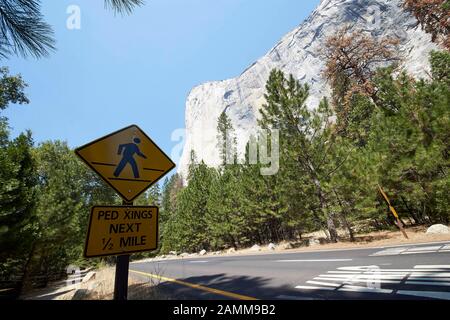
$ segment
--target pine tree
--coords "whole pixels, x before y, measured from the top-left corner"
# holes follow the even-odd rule
[[[39,181],[37,188],[39,194],[36,209],[38,228],[34,251],[32,252],[33,258],[33,263],[28,271],[35,275],[44,276],[47,281],[51,275],[63,273],[70,263],[82,257],[83,241],[87,227],[87,218],[89,211],[86,201],[89,195],[83,193],[85,182],[84,178],[87,169],[79,162],[72,150],[64,142],[56,141],[43,143],[34,151]]]
[[[213,182],[210,189],[210,193],[207,204],[207,209],[205,217],[205,221],[207,229],[208,241],[213,248],[220,249],[228,247],[233,247],[237,248],[242,246],[247,242],[243,234],[245,223],[242,214],[242,203],[239,176],[237,169],[225,168],[224,170]]]
[[[440,74],[438,66],[443,67],[448,59],[448,53],[444,53],[439,60],[438,55],[434,55],[433,69],[439,74],[433,74],[434,82],[416,81],[404,73],[398,77],[394,77],[390,68],[381,70],[374,81],[379,89],[378,93],[382,108],[374,114],[372,128],[368,145],[368,152],[374,156],[374,162],[377,167],[378,176],[377,180],[393,198],[394,204],[403,212],[409,214],[414,221],[420,223],[438,221],[446,223],[449,217],[444,208],[449,203],[445,196],[448,185],[448,171],[449,161],[448,157],[449,143],[449,86]]]
[[[192,162],[189,169],[188,184],[184,189],[179,192],[176,198],[176,209],[167,222],[164,228],[164,242],[162,248],[162,252],[177,251],[198,251],[208,247],[208,238],[205,219],[207,211],[207,204],[210,192],[210,188],[217,176],[216,170],[209,168],[201,161],[200,163]],[[196,155],[192,152],[192,159]]]
[[[161,198],[162,196],[161,205],[161,222],[164,224],[171,216],[175,212],[177,204],[177,197],[178,193],[182,190],[183,186],[183,182],[179,174],[177,173],[168,178],[166,178],[163,184],[162,193]]]
[[[36,202],[35,186],[37,182],[35,162],[32,156],[33,140],[30,132],[23,133],[11,141],[6,117],[0,117],[0,238],[0,279],[7,281],[11,280],[13,284],[4,283],[20,290],[22,279],[30,260],[30,252],[33,248],[33,244],[36,233],[36,220],[34,209]],[[24,92],[26,84],[20,76],[10,76],[6,67],[0,70],[1,75],[0,84],[0,111],[6,109],[12,103],[25,104],[29,102]]]
[[[238,178],[239,176],[239,169],[231,159],[231,155],[235,155],[236,145],[236,140],[233,127],[230,120],[225,111],[218,117],[217,128],[217,136],[218,146],[221,162],[216,178],[210,188],[210,194],[207,204],[207,209],[205,217],[205,222],[208,230],[209,242],[213,248],[237,247],[241,244],[240,233],[241,224],[240,215],[240,198]]]
[[[224,110],[221,114],[218,119],[217,130],[217,145],[221,161],[221,166],[224,167],[228,164],[234,164],[237,159],[233,158],[236,153],[236,147],[237,141],[233,126],[230,119]]]
[[[403,3],[404,8],[412,13],[417,19],[425,31],[431,34],[433,41],[441,44],[450,51],[450,0],[404,0]]]
[[[35,163],[32,156],[32,151],[33,141],[30,133],[22,134],[14,140],[9,140],[9,133],[6,127],[6,120],[2,119],[0,121],[0,204],[0,246],[2,249],[0,253],[0,277],[8,287],[8,281],[13,281],[12,286],[20,289],[22,278],[30,259],[29,252],[33,249],[34,238],[36,234],[36,218],[34,213],[34,209],[36,198],[36,194],[34,189],[36,182]]]
[[[334,242],[337,241],[337,232],[335,222],[335,213],[328,208],[328,198],[327,181],[337,168],[332,166],[328,155],[332,153],[336,141],[331,133],[331,121],[332,112],[326,98],[323,100],[316,111],[310,112],[306,106],[306,102],[309,95],[309,89],[308,85],[302,85],[291,76],[287,79],[281,71],[273,70],[270,76],[266,87],[267,91],[266,97],[267,103],[262,107],[260,124],[263,128],[280,130],[282,140],[289,141],[286,153],[293,157],[299,165],[299,174],[308,178],[308,182],[314,186],[314,195],[318,201],[314,211],[316,221],[325,218],[330,240]],[[343,164],[338,162],[337,167]]]
[[[398,39],[388,37],[376,38],[359,30],[350,32],[350,26],[345,26],[339,30],[333,35],[327,38],[326,42],[320,53],[326,64],[323,74],[330,84],[333,91],[332,96],[332,102],[334,111],[337,117],[337,128],[341,131],[341,135],[346,133],[349,128],[350,123],[366,119],[370,116],[371,108],[358,110],[354,110],[354,105],[361,101],[353,101],[363,96],[370,97],[373,102],[377,103],[376,87],[372,81],[378,68],[394,64],[399,60],[397,47],[399,43]]]

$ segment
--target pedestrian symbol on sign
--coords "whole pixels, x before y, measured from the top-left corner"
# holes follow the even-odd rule
[[[93,170],[97,173],[127,202],[131,202],[147,189],[154,184],[169,171],[176,166],[165,153],[136,125],[132,125],[103,137],[76,149],[76,154]]]
[[[118,151],[118,155],[122,155],[123,150],[123,155],[122,159],[115,170],[113,176],[118,177],[128,163],[132,168],[133,174],[136,179],[140,177],[139,172],[134,156],[135,154],[147,160],[147,158],[140,150],[138,145],[142,141],[138,138],[134,138],[133,141],[134,143],[123,144],[119,145]]]

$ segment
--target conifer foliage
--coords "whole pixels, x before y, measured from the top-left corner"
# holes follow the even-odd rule
[[[202,162],[191,165],[187,185],[173,193],[174,188],[168,184],[162,201],[176,204],[164,229],[163,252],[175,251],[218,250],[282,241],[299,241],[306,232],[325,230],[329,241],[356,240],[358,231],[396,228],[393,218],[378,191],[378,185],[382,185],[406,225],[441,223],[448,224],[450,220],[448,210],[450,130],[450,89],[449,82],[450,54],[444,51],[431,53],[430,59],[432,74],[429,80],[416,80],[400,69],[395,58],[395,41],[354,37],[349,34],[334,35],[324,52],[334,53],[342,46],[336,37],[349,40],[350,45],[367,45],[369,49],[359,48],[361,52],[371,51],[360,69],[361,56],[356,55],[328,63],[327,74],[336,98],[330,103],[326,98],[312,111],[306,105],[309,95],[309,88],[292,77],[284,75],[280,70],[272,70],[266,86],[266,102],[261,109],[260,126],[267,130],[280,130],[280,171],[273,176],[261,175],[262,164],[231,164],[226,161],[225,153],[221,152],[223,163],[219,168],[209,168]],[[233,125],[225,111],[218,119],[218,137],[233,136]],[[349,86],[342,88],[338,74],[343,74]],[[351,90],[352,83],[365,85],[363,90]],[[229,139],[226,148],[234,148],[235,139]],[[244,159],[249,160],[250,141]]]
[[[404,0],[403,6],[415,16],[425,31],[431,34],[433,41],[441,44],[450,51],[450,0]]]

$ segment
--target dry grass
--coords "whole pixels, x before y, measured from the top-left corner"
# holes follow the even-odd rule
[[[93,279],[85,283],[80,284],[77,291],[73,291],[55,298],[61,300],[112,300],[113,298],[115,275],[115,267],[107,267],[96,271],[95,279]],[[157,279],[152,279],[141,277],[135,277],[130,271],[128,282],[128,300],[165,300],[169,298],[162,294],[158,287],[161,282]]]
[[[152,278],[139,275],[132,272],[129,273],[129,287],[128,300],[170,300],[170,296],[162,292],[160,285],[163,281],[159,277],[163,276],[164,272],[161,268],[159,264],[154,264],[152,272],[150,273],[158,277],[156,278]]]

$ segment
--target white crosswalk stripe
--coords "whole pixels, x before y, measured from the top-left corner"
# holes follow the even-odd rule
[[[446,253],[450,252],[450,244],[441,244],[443,245],[423,246],[400,247],[394,248],[390,248],[382,250],[370,255],[371,256],[381,256],[404,255],[416,254],[431,253]]]
[[[305,291],[320,290],[339,292],[352,292],[401,295],[450,300],[450,265],[417,265],[410,269],[382,269],[377,266],[358,266],[340,267],[333,271],[329,271],[325,274],[321,274],[311,280],[307,281],[305,285],[299,285],[294,288]]]

